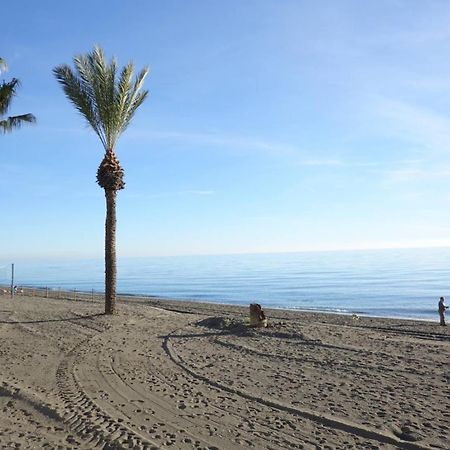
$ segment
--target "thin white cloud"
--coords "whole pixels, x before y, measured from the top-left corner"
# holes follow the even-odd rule
[[[384,121],[384,125],[385,129],[406,141],[435,152],[441,153],[450,151],[450,118],[447,116],[432,110],[393,99],[381,98],[376,105],[376,112]]]
[[[323,167],[348,168],[353,168],[366,169],[370,170],[375,169],[380,166],[380,162],[376,161],[368,162],[363,162],[355,160],[353,161],[349,160],[326,158],[322,159],[318,158],[319,159],[311,159],[299,160],[295,162],[296,165],[301,166],[308,167],[306,166],[315,167]]]
[[[426,181],[444,179],[450,179],[450,167],[443,166],[423,167],[411,167],[405,166],[392,169],[382,170],[376,171],[376,173],[380,174],[384,177],[384,181],[388,183],[400,183],[420,181]]]
[[[188,190],[170,191],[157,193],[153,193],[129,192],[125,191],[122,195],[130,198],[138,198],[136,199],[148,198],[152,199],[157,198],[178,197],[187,196],[212,196],[216,194],[216,190],[206,189],[186,189]]]
[[[403,86],[412,88],[416,90],[426,91],[431,93],[438,92],[443,92],[447,93],[450,89],[450,84],[448,79],[444,77],[417,77],[409,79],[403,78],[401,81]]]
[[[261,151],[269,153],[284,154],[297,154],[303,151],[294,145],[271,142],[252,137],[234,136],[211,133],[197,133],[172,131],[142,130],[133,129],[128,132],[127,137],[135,139],[162,140],[180,141],[195,144],[220,147],[226,147],[240,151],[244,150],[251,151]]]
[[[318,159],[311,159],[313,160],[308,160],[298,161],[297,164],[303,166],[343,166],[345,165],[342,161],[333,159],[322,159],[324,160]]]
[[[398,169],[396,170],[386,171],[385,173],[387,181],[394,183],[397,182],[413,181],[424,178],[427,174],[423,170],[417,169]]]
[[[241,153],[260,153],[272,155],[279,157],[286,158],[291,164],[299,166],[324,167],[334,167],[355,166],[360,167],[369,166],[373,166],[373,163],[360,163],[356,162],[350,163],[344,162],[332,156],[322,158],[316,156],[319,154],[324,154],[329,152],[310,150],[306,150],[294,145],[283,143],[274,142],[252,137],[237,136],[209,133],[191,133],[171,131],[143,130],[130,130],[129,135],[134,139],[164,140],[173,141],[178,141],[208,147],[208,151],[212,147],[224,148],[225,150]]]

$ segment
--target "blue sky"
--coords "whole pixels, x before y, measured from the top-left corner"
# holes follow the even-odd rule
[[[103,255],[104,197],[94,178],[103,153],[100,142],[67,100],[52,74],[52,68],[100,44],[108,56],[116,55],[122,65],[132,59],[138,69],[149,64],[150,74],[145,85],[151,93],[115,149],[125,169],[127,187],[118,194],[118,251],[120,256],[207,254],[450,245],[450,4],[446,1],[379,0],[375,2],[275,0],[181,1],[80,1],[73,3],[45,1],[8,4],[2,26],[1,55],[10,65],[3,78],[17,77],[23,82],[10,114],[34,112],[39,123],[0,137],[0,160],[1,258],[94,257]]]

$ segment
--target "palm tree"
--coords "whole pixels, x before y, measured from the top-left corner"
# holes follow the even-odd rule
[[[99,138],[105,150],[105,154],[97,172],[97,183],[105,190],[106,204],[105,241],[105,314],[114,314],[116,310],[116,201],[117,191],[124,188],[124,172],[115,153],[115,149],[118,138],[126,129],[138,108],[147,97],[148,91],[142,89],[144,80],[148,72],[148,67],[141,70],[133,80],[134,65],[130,62],[121,70],[120,74],[117,73],[117,62],[114,57],[109,63],[105,60],[104,51],[99,47],[95,47],[93,51],[85,55],[80,55],[73,58],[75,70],[67,65],[61,65],[54,68],[53,72],[68,98],[93,129]]]
[[[30,113],[16,116],[5,117],[11,105],[13,99],[16,94],[16,90],[20,85],[19,79],[13,78],[10,82],[2,81],[0,85],[0,133],[4,134],[13,130],[20,128],[23,123],[34,123],[36,120],[35,116]],[[6,61],[0,57],[0,72],[7,69]]]

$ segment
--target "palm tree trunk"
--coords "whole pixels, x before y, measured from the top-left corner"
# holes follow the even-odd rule
[[[105,314],[114,314],[116,310],[116,195],[117,191],[113,190],[105,190],[106,204],[105,240]]]

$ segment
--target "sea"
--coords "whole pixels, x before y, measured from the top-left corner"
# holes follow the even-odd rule
[[[117,291],[122,294],[158,296],[176,299],[236,305],[247,305],[255,301],[265,307],[295,310],[318,311],[379,317],[437,320],[437,304],[440,296],[450,295],[450,248],[435,248],[431,249],[398,249],[230,255],[165,257],[118,258]],[[104,259],[87,260],[43,261],[18,261],[14,263],[15,273],[15,284],[19,286],[102,292],[104,281]],[[0,261],[0,284],[8,285],[11,281],[11,262]]]

